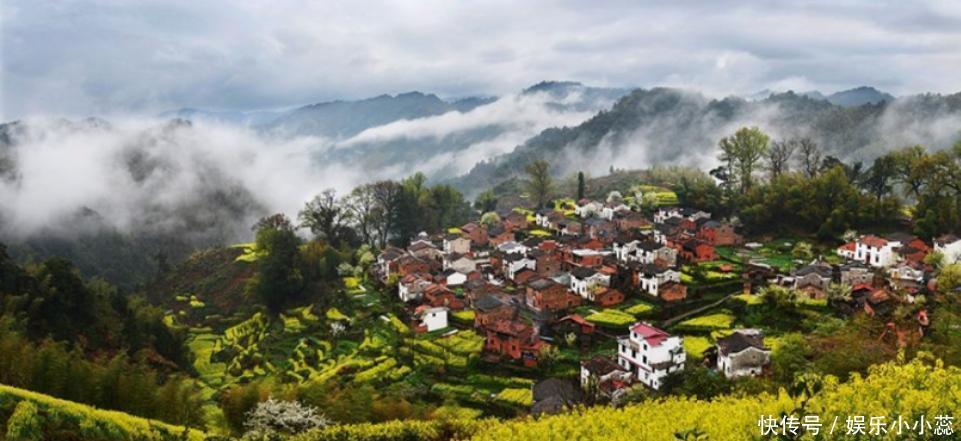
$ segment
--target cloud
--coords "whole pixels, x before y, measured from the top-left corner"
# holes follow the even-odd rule
[[[235,238],[248,236],[253,220],[267,213],[281,211],[294,216],[306,200],[329,186],[344,192],[366,179],[362,170],[341,164],[314,164],[311,159],[315,148],[324,144],[323,140],[308,137],[286,140],[267,138],[243,128],[201,123],[189,125],[152,120],[127,119],[105,123],[77,123],[48,119],[27,121],[7,153],[13,159],[16,169],[13,179],[0,179],[0,209],[4,234],[20,237],[41,233],[65,234],[106,226],[129,232],[161,232],[194,231],[199,235],[211,234]]]
[[[510,93],[542,79],[574,79],[595,85],[687,87],[705,91],[713,96],[750,93],[788,83],[830,91],[866,84],[877,86],[898,94],[961,91],[961,77],[954,74],[961,68],[961,11],[949,2],[903,2],[862,0],[850,2],[816,1],[757,2],[690,0],[671,2],[557,2],[542,0],[525,2],[363,1],[340,3],[281,0],[226,1],[148,0],[127,3],[115,0],[75,0],[51,2],[9,0],[2,3],[2,120],[49,114],[69,116],[147,114],[185,106],[222,109],[272,108],[339,98],[358,98],[415,89],[451,96]]]

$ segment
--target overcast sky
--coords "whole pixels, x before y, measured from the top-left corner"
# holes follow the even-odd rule
[[[351,99],[417,89],[447,97],[506,94],[545,79],[575,80],[594,85],[651,87],[661,85],[696,89],[711,95],[748,94],[764,89],[834,91],[859,85],[872,85],[894,94],[961,91],[961,1],[928,2],[888,1],[768,1],[680,0],[645,2],[625,1],[409,1],[405,2],[238,0],[3,0],[0,4],[2,23],[2,120],[34,115],[86,116],[90,115],[147,114],[182,107],[225,109],[277,108],[339,98]]]

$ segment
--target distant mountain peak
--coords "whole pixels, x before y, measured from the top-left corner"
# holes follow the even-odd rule
[[[892,101],[896,98],[890,94],[869,86],[860,86],[854,88],[837,92],[827,96],[825,99],[833,104],[846,107],[856,107],[868,104],[877,104]]]
[[[523,90],[523,93],[531,93],[547,91],[554,91],[576,87],[584,87],[582,83],[574,81],[560,81],[548,80],[546,81],[542,81],[531,86]]]

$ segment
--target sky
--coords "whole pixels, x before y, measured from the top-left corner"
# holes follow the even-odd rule
[[[3,0],[0,4],[0,121],[35,116],[149,115],[184,107],[224,110],[275,109],[334,99],[352,99],[417,90],[449,97],[509,94],[542,80],[576,80],[590,85],[639,87],[670,86],[694,89],[712,96],[747,95],[764,89],[831,92],[861,85],[871,85],[896,95],[926,92],[953,93],[961,89],[961,1],[751,1],[708,0],[636,1],[468,1],[426,0],[375,2],[364,1],[222,0]]]

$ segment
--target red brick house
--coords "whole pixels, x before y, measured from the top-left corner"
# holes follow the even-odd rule
[[[431,273],[431,264],[427,261],[409,255],[405,255],[396,260],[396,264],[397,272],[401,278],[410,274],[423,273]]]
[[[701,223],[699,219],[700,224],[695,237],[700,240],[716,246],[727,246],[739,244],[742,239],[736,233],[732,225],[712,220],[706,220]]]
[[[540,340],[531,326],[521,322],[500,320],[485,328],[486,336],[484,348],[486,352],[499,355],[514,360],[521,360],[525,366],[531,367],[536,366],[539,353],[546,344]]]
[[[687,287],[681,283],[673,282],[668,282],[658,286],[658,297],[665,302],[674,302],[686,299],[687,293]]]
[[[695,239],[691,239],[675,245],[675,247],[682,258],[690,262],[700,262],[716,260],[717,258],[716,252],[714,246],[706,242]]]
[[[482,226],[476,223],[471,222],[462,226],[460,229],[465,234],[471,239],[472,243],[481,246],[487,245],[489,241],[487,230]]]
[[[488,239],[490,244],[495,247],[503,243],[514,240],[514,235],[512,231],[502,225],[494,225],[487,230]]]
[[[545,277],[552,277],[562,271],[561,263],[562,263],[560,256],[555,253],[542,250],[543,249],[537,248],[527,254],[535,260],[535,268],[538,275]]]
[[[604,288],[601,292],[594,295],[594,302],[599,305],[607,307],[617,305],[623,302],[625,298],[625,295],[617,289],[609,288]]]
[[[452,310],[461,310],[465,308],[465,304],[461,299],[457,298],[454,292],[439,284],[435,284],[426,288],[423,292],[424,303],[434,307],[447,307]]]
[[[503,221],[506,228],[513,231],[522,230],[526,229],[528,226],[528,220],[526,215],[522,213],[516,211],[512,211]]]
[[[631,211],[632,212],[618,212],[614,217],[614,223],[619,231],[626,231],[634,229],[646,229],[652,226],[651,222],[640,213]]]
[[[580,305],[582,298],[569,292],[566,286],[547,278],[539,278],[528,283],[525,295],[525,300],[528,306],[539,311],[557,311],[569,309]]]
[[[564,317],[555,322],[551,327],[553,332],[557,337],[559,341],[563,341],[570,333],[575,335],[579,344],[585,348],[590,347],[595,337],[596,325],[587,321],[581,316],[577,314],[573,314]]]
[[[494,295],[486,294],[481,296],[473,303],[475,315],[474,327],[479,328],[483,328],[496,322],[511,319],[514,315],[515,309],[505,301]]]

